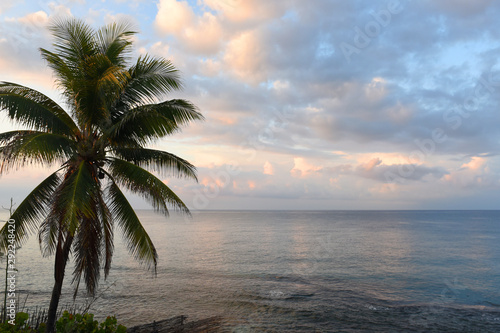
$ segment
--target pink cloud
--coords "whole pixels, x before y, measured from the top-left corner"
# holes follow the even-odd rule
[[[266,73],[264,70],[264,51],[255,31],[246,31],[229,42],[225,53],[224,60],[226,64],[238,78],[242,79],[247,82],[255,84],[260,82],[266,78]]]
[[[474,156],[473,156],[469,162],[462,165],[461,167],[464,168],[472,170],[477,170],[484,166],[486,162],[486,159],[482,157]]]
[[[307,176],[313,173],[322,169],[324,167],[320,166],[316,166],[306,161],[304,158],[300,157],[295,157],[294,160],[294,166],[290,173],[293,177],[297,177],[298,178]]]
[[[382,164],[382,160],[379,158],[374,158],[369,161],[365,163],[360,165],[360,168],[364,169],[366,171],[370,171],[377,166]]]
[[[274,169],[272,164],[268,161],[266,161],[263,167],[264,171],[262,172],[267,175],[274,175]]]

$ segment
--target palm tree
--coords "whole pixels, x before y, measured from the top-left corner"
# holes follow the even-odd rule
[[[58,165],[59,169],[46,178],[25,198],[12,215],[16,226],[15,240],[19,245],[33,232],[38,231],[40,246],[44,255],[55,254],[54,283],[46,332],[53,332],[67,262],[71,253],[74,262],[73,281],[76,295],[82,276],[88,293],[93,294],[98,284],[102,266],[106,278],[112,265],[114,224],[116,224],[126,240],[131,254],[156,272],[157,252],[150,238],[120,187],[140,195],[150,202],[156,211],[168,215],[169,207],[189,214],[188,208],[172,190],[151,172],[159,172],[163,175],[196,179],[196,168],[187,161],[168,152],[146,148],[146,145],[179,131],[181,126],[204,118],[193,104],[180,98],[161,102],[169,92],[182,88],[177,71],[169,60],[142,54],[135,62],[131,62],[132,38],[135,33],[127,23],[114,23],[95,30],[77,18],[53,21],[50,28],[54,38],[53,51],[40,49],[43,58],[54,72],[57,84],[67,105],[68,112],[44,94],[24,86],[7,82],[0,82],[0,111],[5,111],[9,118],[27,128],[0,134],[1,175],[11,169],[31,164],[46,166]],[[6,226],[0,232],[0,248],[7,248],[9,240]]]

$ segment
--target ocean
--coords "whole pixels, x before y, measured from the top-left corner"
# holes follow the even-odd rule
[[[129,255],[119,231],[115,230],[115,251],[111,272],[106,281],[102,280],[95,299],[80,293],[76,304],[93,301],[91,310],[98,318],[115,314],[121,324],[131,326],[185,314],[189,321],[217,315],[225,318],[225,330],[229,332],[500,332],[500,211],[195,211],[191,219],[176,215],[166,218],[149,211],[137,211],[159,252],[159,263],[156,277]],[[18,252],[16,258],[18,271],[16,281],[20,309],[48,305],[53,281],[53,257],[42,258],[35,234]],[[72,266],[69,262],[61,304],[73,303],[71,280]]]

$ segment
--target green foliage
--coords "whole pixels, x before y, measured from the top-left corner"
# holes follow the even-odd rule
[[[97,320],[94,320],[94,315],[89,313],[83,314],[71,314],[66,310],[56,323],[56,332],[59,333],[126,333],[126,328],[122,325],[118,325],[115,317],[108,316],[100,325]]]
[[[0,324],[0,332],[13,332],[30,333],[34,331],[27,325],[27,321],[29,317],[28,313],[22,312],[18,312],[16,315],[15,320],[15,324],[13,325],[10,323],[4,323]]]
[[[65,310],[63,314],[56,323],[56,333],[126,333],[126,327],[122,325],[117,324],[117,319],[113,316],[109,316],[101,323],[94,319],[94,314],[71,314]],[[39,333],[45,332],[46,327],[45,323],[41,323],[36,331],[30,327],[27,323],[29,316],[26,312],[20,312],[16,314],[15,324],[5,323],[0,323],[0,332]]]

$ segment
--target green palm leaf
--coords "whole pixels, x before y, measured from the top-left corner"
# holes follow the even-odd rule
[[[108,187],[107,193],[108,193],[110,211],[115,218],[117,224],[126,239],[129,250],[134,257],[144,263],[149,267],[152,267],[156,272],[157,259],[158,257],[157,252],[150,238],[130,204],[115,182],[112,181]]]
[[[35,231],[40,223],[40,221],[44,219],[47,213],[54,196],[54,193],[60,183],[60,179],[57,172],[54,172],[37,186],[21,203],[14,212],[10,218],[15,220],[15,238],[16,244],[22,244],[30,233]],[[8,229],[7,224],[0,230],[0,248],[4,250],[7,248],[8,242]]]
[[[87,290],[90,294],[94,294],[100,277],[101,243],[103,240],[103,231],[99,218],[82,218],[81,220],[72,245],[72,250],[75,266],[73,273],[73,279],[72,283],[77,285],[75,287],[74,298],[77,295],[82,275],[83,275]]]
[[[97,203],[98,215],[101,222],[101,227],[103,231],[103,239],[102,241],[104,249],[104,267],[105,279],[108,275],[111,267],[111,262],[113,254],[114,248],[113,240],[114,232],[114,222],[113,217],[107,203],[105,201],[102,191],[99,191],[97,198]]]
[[[152,107],[140,107],[128,112],[109,129],[108,136],[109,138],[114,144],[119,146],[125,143],[131,142],[133,145],[142,146],[157,139],[173,133],[179,131],[179,127],[171,120],[161,115]]]
[[[13,166],[23,166],[27,163],[36,163],[44,165],[51,165],[56,162],[64,163],[67,159],[71,157],[75,151],[75,146],[73,141],[64,136],[50,133],[31,131],[15,131],[0,134],[0,142],[9,142],[5,145],[0,147],[0,159],[2,163],[0,169],[0,173],[6,171]]]
[[[6,82],[0,82],[0,110],[6,110],[9,118],[16,121],[25,126],[34,130],[62,134],[71,136],[79,130],[76,125],[68,114],[55,102],[43,94],[27,87],[12,83]]]
[[[75,18],[65,19],[54,20],[49,29],[52,33],[54,37],[53,47],[54,47],[57,54],[61,56],[67,64],[75,68],[78,68],[79,64],[89,56],[96,54],[98,51],[94,36],[95,33],[93,29],[83,21]]]
[[[151,203],[154,209],[168,216],[169,213],[167,204],[185,213],[189,213],[189,210],[179,197],[164,183],[159,179],[144,169],[134,164],[120,159],[110,158],[109,161],[109,170],[111,175],[115,181],[124,186],[131,191],[142,196]]]
[[[125,88],[119,101],[118,106],[125,105],[130,108],[142,105],[145,103],[156,103],[172,91],[181,89],[182,85],[177,70],[170,61],[163,58],[153,57],[147,55],[139,57],[136,63],[129,69],[130,77],[129,81]],[[121,111],[119,106],[116,111]]]
[[[167,118],[175,122],[178,126],[185,125],[195,120],[204,120],[203,114],[202,116],[197,107],[191,103],[185,100],[179,99],[175,99],[155,105],[155,109],[158,113]]]
[[[157,104],[151,104],[138,107],[131,110],[124,114],[117,120],[115,125],[111,127],[109,136],[113,140],[121,142],[121,138],[133,139],[140,145],[151,142],[180,130],[180,126],[195,120],[202,120],[204,119],[195,106],[187,101],[177,99]]]
[[[166,175],[173,175],[179,177],[185,176],[183,177],[191,178],[197,181],[196,168],[189,162],[173,154],[164,151],[142,148],[115,148],[113,151],[118,157],[126,161],[131,162],[143,168]]]
[[[83,218],[92,219],[98,218],[95,211],[94,199],[97,193],[99,187],[91,166],[84,161],[80,161],[76,166],[71,168],[66,175],[61,187],[58,191],[57,205],[57,210],[61,212],[61,221],[64,227],[73,235],[77,231],[79,223]]]
[[[80,81],[78,78],[79,74],[78,72],[78,68],[71,67],[70,65],[66,63],[64,59],[59,55],[42,48],[40,48],[40,52],[42,57],[47,63],[50,68],[56,73],[56,85],[61,91],[63,96],[69,101],[74,97],[74,92],[78,90],[78,85]],[[73,103],[67,103],[71,108],[72,114],[75,115],[75,111],[76,105]]]
[[[100,51],[103,54],[116,66],[124,66],[131,52],[132,41],[130,37],[136,33],[133,29],[132,23],[124,22],[115,22],[105,26],[97,31],[97,39]]]
[[[41,225],[38,231],[38,237],[40,249],[44,258],[54,254],[56,250],[59,233],[60,225],[58,222],[60,221],[60,213],[52,209]],[[58,205],[54,204],[53,207]]]

